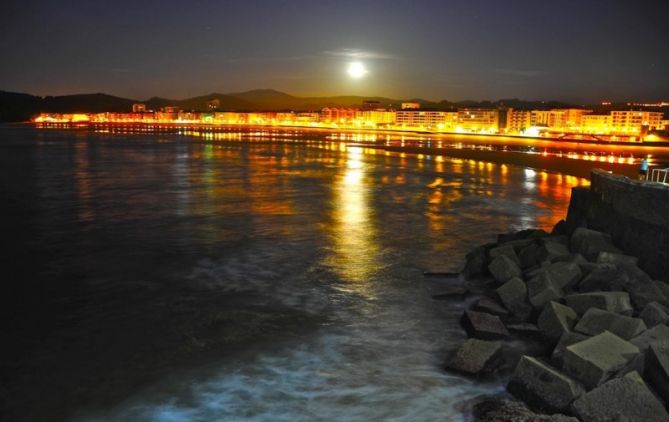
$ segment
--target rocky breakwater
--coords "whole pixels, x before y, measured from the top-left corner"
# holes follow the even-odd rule
[[[483,397],[472,403],[474,419],[484,421],[569,421],[669,421],[666,408],[669,399],[669,284],[653,278],[640,268],[636,257],[623,254],[608,234],[580,226],[569,233],[565,222],[559,222],[550,234],[541,230],[528,230],[498,236],[498,242],[478,247],[468,254],[461,281],[467,291],[476,295],[460,320],[469,338],[448,358],[447,369],[479,377],[492,372],[506,382],[508,392],[521,402],[506,397]]]

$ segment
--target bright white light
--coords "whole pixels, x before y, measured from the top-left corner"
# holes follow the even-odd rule
[[[368,72],[363,63],[359,62],[351,62],[348,67],[347,72],[351,77],[355,79],[359,79],[365,76]]]

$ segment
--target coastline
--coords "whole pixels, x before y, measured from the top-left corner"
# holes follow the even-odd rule
[[[193,131],[196,136],[213,133],[268,131],[294,134],[298,132],[314,133],[335,140],[346,141],[356,146],[400,153],[447,156],[451,158],[482,161],[526,167],[541,171],[555,172],[587,179],[592,169],[597,168],[634,178],[638,175],[638,164],[634,163],[634,157],[653,156],[657,161],[655,168],[669,163],[669,143],[618,143],[550,138],[534,138],[506,135],[443,133],[392,130],[321,128],[299,126],[218,125],[175,123],[131,123],[37,124],[30,122],[10,124],[9,127],[26,127],[49,130],[120,130],[112,133],[145,134],[153,132],[177,134],[181,131]],[[435,140],[437,145],[426,146],[421,144]],[[461,144],[471,145],[471,149]],[[518,150],[508,150],[508,146]],[[546,150],[554,151],[547,155]],[[338,134],[340,139],[332,138]],[[442,145],[448,141],[451,145]],[[398,141],[402,144],[394,145]]]

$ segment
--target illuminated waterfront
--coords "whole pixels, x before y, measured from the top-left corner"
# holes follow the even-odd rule
[[[312,417],[357,419],[396,418],[432,420],[448,414],[459,420],[458,403],[480,394],[501,390],[501,382],[478,383],[442,372],[443,356],[463,335],[456,321],[464,305],[431,300],[439,286],[421,276],[424,270],[449,271],[460,269],[464,252],[504,231],[538,226],[548,228],[564,215],[571,187],[588,183],[576,177],[488,162],[387,152],[303,134],[294,136],[230,135],[232,139],[211,140],[187,134],[120,134],[14,128],[2,130],[1,148],[14,153],[2,155],[4,189],[10,214],[32,216],[6,227],[6,235],[20,245],[9,262],[21,270],[12,288],[25,304],[9,317],[11,346],[5,353],[20,352],[21,377],[13,379],[13,406],[25,412],[73,412],[85,418],[94,416],[128,420],[269,417],[286,420]],[[40,409],[28,406],[34,394],[44,398]]]

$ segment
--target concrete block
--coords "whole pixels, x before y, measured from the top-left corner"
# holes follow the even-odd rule
[[[648,349],[649,345],[654,342],[661,341],[669,341],[669,327],[663,325],[657,325],[645,331],[639,335],[631,339],[630,342],[636,346],[642,351]]]
[[[499,317],[490,314],[468,310],[464,312],[461,322],[469,336],[485,340],[494,340],[503,339],[509,336],[509,333]]]
[[[590,292],[588,293],[573,294],[565,297],[566,304],[580,315],[584,314],[589,308],[597,308],[625,315],[633,313],[633,308],[630,301],[628,292]]]
[[[531,406],[550,412],[558,412],[567,408],[572,401],[584,393],[584,389],[578,382],[554,368],[532,357],[523,356],[519,362],[507,387],[508,391],[518,398],[523,400]]]
[[[558,367],[563,367],[563,362],[564,354],[568,346],[575,344],[590,338],[591,337],[580,333],[572,332],[565,332],[560,338],[551,355],[551,361]]]
[[[550,273],[545,271],[540,273],[527,282],[529,303],[536,309],[541,309],[544,305],[550,301],[556,301],[562,298],[564,295],[561,289],[553,283]]]
[[[632,375],[613,379],[587,393],[575,400],[572,406],[573,413],[581,420],[586,422],[605,421],[624,421],[665,422],[669,420],[669,416],[660,401],[656,398],[648,387],[639,376]]]
[[[665,403],[669,403],[669,341],[658,341],[650,344],[646,353],[646,357],[644,375],[649,382]]]
[[[464,342],[449,362],[447,368],[457,371],[472,374],[476,374],[493,371],[496,367],[500,360],[499,358],[501,347],[501,342],[487,341],[471,338]]]
[[[646,305],[640,314],[640,318],[643,319],[647,326],[647,327],[651,328],[659,324],[666,324],[669,320],[669,314],[664,306],[657,302],[651,302]]]
[[[583,383],[588,390],[600,385],[622,368],[639,353],[639,349],[634,345],[609,332],[606,331],[598,335],[567,347],[565,351],[563,368],[565,372]]]
[[[493,261],[489,264],[488,269],[497,282],[504,283],[515,277],[520,277],[522,274],[520,267],[515,261],[505,255],[499,255],[492,260]]]
[[[557,342],[564,333],[570,331],[578,319],[578,315],[571,308],[553,301],[545,305],[537,320],[537,324],[544,338],[553,344]]]
[[[525,320],[530,316],[532,309],[527,297],[527,288],[525,283],[518,277],[515,277],[510,280],[498,288],[496,292],[504,306],[514,315],[521,320]]]
[[[512,245],[505,244],[500,246],[493,248],[489,250],[489,257],[490,261],[494,260],[498,256],[503,255],[511,259],[516,265],[520,266],[521,264],[519,258],[514,249]]]
[[[600,252],[605,252],[622,253],[619,249],[613,245],[610,235],[581,227],[576,229],[572,235],[570,241],[570,251],[582,254],[587,260],[594,262],[598,257]]]
[[[647,328],[644,322],[639,318],[634,318],[595,308],[590,308],[582,317],[574,327],[574,331],[593,336],[606,331],[610,332],[625,340],[629,340],[645,331]]]

